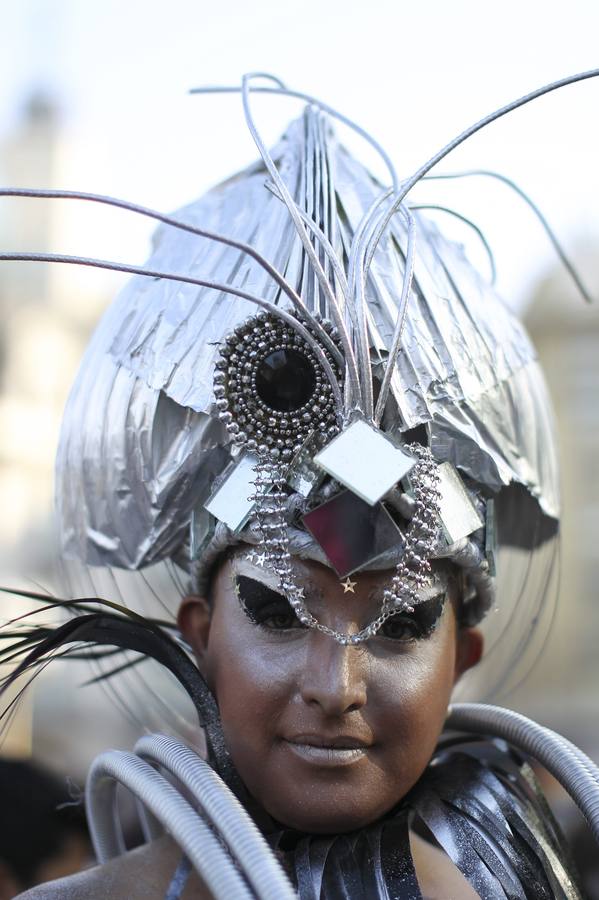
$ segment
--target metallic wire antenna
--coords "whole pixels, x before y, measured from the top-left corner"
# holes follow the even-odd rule
[[[0,661],[17,664],[4,686],[22,676],[28,683],[54,659],[70,655],[92,662],[94,683],[135,685],[176,731],[189,723],[171,707],[164,683],[146,676],[146,662],[170,673],[191,704],[193,723],[185,741],[148,733],[131,752],[109,751],[94,761],[86,787],[90,829],[100,864],[127,853],[114,802],[118,783],[134,794],[148,841],[167,831],[184,853],[167,895],[177,897],[193,868],[216,898],[350,897],[422,897],[410,844],[412,822],[418,818],[479,896],[576,900],[580,895],[560,854],[560,837],[523,754],[537,758],[566,786],[598,838],[598,768],[560,736],[500,708],[455,703],[439,740],[448,701],[462,672],[471,669],[496,690],[517,682],[535,635],[545,636],[556,568],[560,498],[552,418],[542,374],[525,329],[494,292],[494,259],[483,232],[454,208],[411,201],[411,191],[422,179],[490,176],[512,188],[532,209],[585,299],[589,294],[541,212],[512,180],[483,169],[457,175],[430,174],[453,150],[504,115],[556,89],[599,75],[599,69],[562,79],[516,99],[473,124],[404,178],[376,139],[344,114],[260,71],[244,75],[239,86],[194,89],[193,93],[237,93],[259,160],[173,215],[93,193],[3,188],[0,197],[84,202],[112,207],[159,222],[150,257],[144,266],[55,253],[0,253],[0,262],[24,260],[105,268],[133,275],[105,315],[86,352],[64,414],[56,470],[60,541],[72,573],[67,600],[26,592],[44,614],[67,611],[67,622],[37,624],[30,614],[6,623]],[[475,231],[489,255],[492,278],[482,278],[425,213],[428,209],[456,217]],[[304,100],[307,105],[273,148],[266,146],[255,113],[256,94]],[[338,141],[333,121],[351,129],[381,156],[388,183],[382,184]],[[324,658],[339,664],[342,700],[331,706],[307,682]],[[361,734],[332,733],[331,723],[355,722],[368,702],[390,713],[381,740],[374,714]],[[391,795],[389,786],[414,734],[423,761]],[[306,766],[365,766],[351,779],[301,780]],[[292,813],[263,786],[285,769],[289,752]],[[417,647],[427,646],[442,671],[427,692]],[[359,691],[348,697],[349,662],[358,664]],[[319,821],[296,811],[317,794]],[[209,656],[226,602],[218,660]],[[306,720],[286,730],[286,712],[300,708]],[[370,818],[362,813],[369,803],[377,782],[382,792]],[[413,705],[410,727],[399,722],[399,707]],[[321,670],[327,690],[335,690],[332,665]],[[275,750],[252,752],[266,733]],[[431,711],[435,733],[418,729]],[[316,708],[324,729],[307,721]]]
[[[207,216],[186,210],[173,217],[113,198],[88,193],[3,189],[0,195],[78,200],[115,206],[162,222],[158,249],[146,267],[54,254],[1,254],[0,260],[30,259],[112,268],[155,280],[145,288],[136,279],[117,304],[112,337],[93,345],[106,360],[105,402],[129,402],[111,388],[128,371],[200,417],[216,412],[227,433],[226,454],[209,466],[210,479],[187,484],[186,500],[162,509],[159,523],[142,491],[134,501],[141,513],[139,536],[115,540],[116,564],[134,568],[168,557],[180,516],[191,520],[190,545],[182,551],[200,578],[202,552],[223,539],[215,509],[223,510],[223,471],[257,471],[259,483],[274,466],[266,493],[247,484],[241,504],[255,520],[265,558],[273,561],[287,543],[289,485],[304,483],[301,511],[296,502],[294,514],[306,527],[315,506],[328,510],[320,493],[323,481],[338,479],[339,465],[323,469],[323,460],[341,449],[339,441],[327,449],[326,442],[365,423],[380,455],[391,437],[400,452],[405,433],[424,425],[428,449],[437,463],[451,464],[485,507],[485,490],[497,491],[511,479],[526,485],[539,500],[543,513],[553,515],[557,508],[551,461],[520,462],[540,449],[528,446],[503,459],[498,451],[500,421],[491,422],[472,398],[501,384],[505,403],[516,388],[533,391],[532,354],[518,328],[502,313],[496,315],[491,336],[482,314],[476,326],[465,263],[406,199],[411,189],[457,146],[501,116],[555,89],[599,74],[594,70],[544,86],[491,113],[460,134],[408,177],[400,179],[385,149],[359,125],[317,99],[287,88],[279,79],[264,73],[248,73],[237,87],[200,88],[192,92],[240,92],[246,122],[262,159],[264,174],[240,175],[221,196],[228,215],[237,216],[242,205],[258,200],[250,227],[222,235]],[[264,390],[265,356],[243,362],[245,374],[218,368],[218,348],[255,316],[258,307],[258,319],[289,337],[287,347],[271,348],[271,378],[314,377],[320,393],[304,397],[297,411],[285,412],[264,402],[248,415],[238,407],[246,387]],[[436,472],[430,471],[429,503],[435,534],[421,539],[430,555],[459,559],[469,572],[481,612],[493,604],[487,557],[493,552],[465,533],[448,542],[449,529],[434,501]],[[256,125],[251,100],[256,93],[304,99],[311,105],[278,146],[269,152]],[[80,510],[63,505],[66,546],[88,562],[109,562],[101,545],[95,546],[92,501],[84,494]],[[389,175],[390,187],[381,186],[337,144],[329,116],[355,131],[378,153]],[[388,482],[400,497],[380,496],[372,503],[394,504],[404,533],[413,515],[406,472],[399,479],[390,466]],[[235,539],[249,540],[248,518],[224,514]],[[170,265],[175,240],[184,241],[189,264],[183,272]],[[358,472],[340,482],[352,497],[365,498]],[[460,441],[475,432],[480,445],[466,463]],[[191,442],[207,460],[198,420]],[[466,399],[466,421],[458,423],[452,411]],[[63,442],[64,461],[78,452],[75,441]],[[213,385],[193,372],[208,372],[212,364],[217,370]],[[292,579],[288,570],[279,574],[292,600]],[[475,362],[476,376],[464,364],[464,352]],[[542,216],[538,216],[557,249],[561,249]],[[437,384],[447,385],[447,396],[435,396]],[[252,469],[247,453],[259,455],[257,469]],[[452,298],[449,310],[438,305],[448,293]],[[349,185],[360,185],[360,198],[350,192]],[[437,359],[426,352],[427,346],[437,347]],[[453,335],[460,332],[463,346],[457,346]],[[325,403],[327,423],[318,418]],[[355,500],[354,521],[361,520]],[[256,410],[266,417],[255,423]],[[386,521],[382,506],[377,521]]]

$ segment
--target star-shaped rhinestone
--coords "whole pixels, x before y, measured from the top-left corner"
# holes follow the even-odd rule
[[[266,556],[265,552],[260,554],[256,554],[254,558],[254,563],[262,567],[264,566],[266,560]]]
[[[340,583],[344,590],[344,594],[349,592],[355,593],[354,589],[358,582],[351,582],[349,575],[345,581],[341,581]]]

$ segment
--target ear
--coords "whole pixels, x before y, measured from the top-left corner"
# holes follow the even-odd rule
[[[211,621],[211,607],[205,598],[195,595],[188,595],[183,598],[178,612],[177,621],[180,632],[193,649],[199,668],[203,675],[206,675],[206,655],[208,647]]]
[[[0,860],[0,900],[9,900],[17,895],[21,892],[23,885],[19,886],[19,885],[10,867],[5,862]]]
[[[454,684],[469,669],[476,665],[480,660],[482,656],[484,647],[484,638],[481,630],[477,628],[459,628],[457,638],[457,643],[454,676]]]

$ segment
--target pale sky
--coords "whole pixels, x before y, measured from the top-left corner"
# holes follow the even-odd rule
[[[2,0],[0,46],[0,139],[14,126],[24,96],[42,85],[63,107],[65,134],[57,186],[108,193],[167,211],[184,203],[257,156],[235,97],[188,97],[189,86],[212,83],[238,83],[241,73],[258,69],[277,73],[291,87],[315,94],[357,120],[385,145],[403,178],[463,128],[491,110],[536,87],[567,74],[599,66],[599,5],[596,0],[563,2],[434,0],[424,3],[383,0],[306,0],[302,2],[221,0],[129,0]],[[491,126],[443,163],[439,172],[476,167],[493,168],[514,178],[540,205],[569,251],[599,236],[599,115],[599,79],[564,89]],[[500,291],[513,303],[522,304],[533,280],[553,264],[554,257],[540,228],[520,201],[498,185],[475,181],[429,186],[418,195],[453,207],[474,219],[488,236],[497,256]],[[151,225],[122,214],[68,209],[68,223],[55,250],[139,262],[146,258]],[[273,142],[300,109],[298,102],[269,98],[256,100],[257,119],[268,141]],[[474,241],[470,243],[482,267],[486,260]],[[452,233],[467,238],[463,225]]]

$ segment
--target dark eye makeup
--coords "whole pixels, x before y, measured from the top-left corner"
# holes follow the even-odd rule
[[[282,594],[259,581],[246,576],[234,575],[235,592],[244,611],[248,617],[254,624],[270,630],[286,630],[294,628],[303,628],[288,601]]]
[[[300,623],[286,598],[279,592],[260,581],[247,576],[234,575],[235,592],[242,608],[252,623],[269,631],[284,631],[305,627]],[[379,632],[381,636],[392,640],[406,642],[428,638],[433,633],[442,614],[446,595],[441,594],[417,605],[412,613],[403,612],[395,615],[386,620]]]
[[[383,636],[395,640],[405,641],[425,639],[433,633],[442,615],[447,594],[441,594],[416,605],[412,613],[403,612],[392,616],[384,622],[379,633]]]

